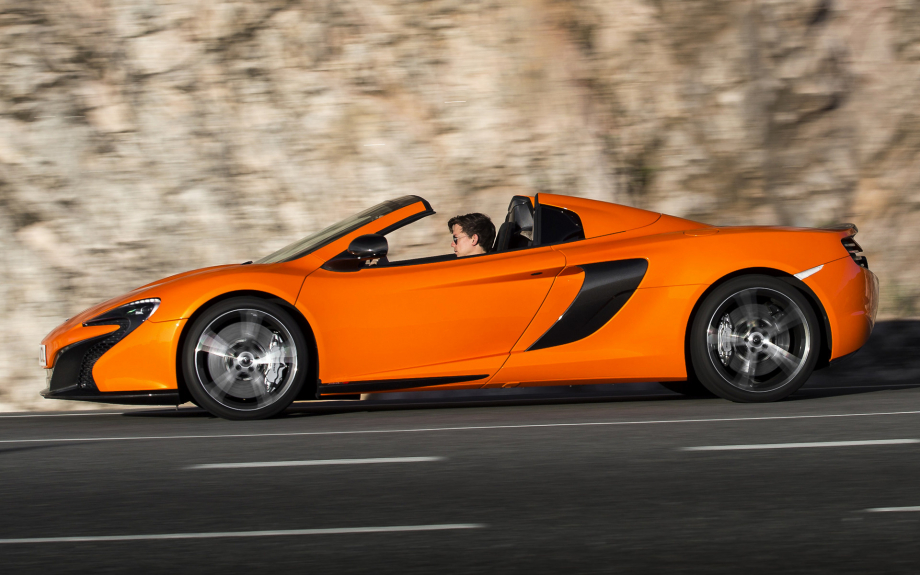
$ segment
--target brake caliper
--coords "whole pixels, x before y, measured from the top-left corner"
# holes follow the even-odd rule
[[[286,364],[279,360],[268,364],[265,374],[265,384],[267,393],[272,393],[283,379],[284,370],[288,367]],[[274,333],[269,347],[268,354],[270,356],[280,351],[282,346],[282,342],[278,334]]]
[[[717,340],[719,357],[724,366],[728,366],[733,352],[733,347],[732,343],[733,337],[733,327],[729,315],[725,314],[722,318],[718,330],[718,336]]]

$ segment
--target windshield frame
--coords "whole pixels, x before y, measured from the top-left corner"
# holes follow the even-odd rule
[[[284,263],[299,259],[324,247],[382,217],[401,209],[422,201],[426,207],[430,208],[428,204],[423,198],[413,195],[409,195],[382,202],[363,211],[348,217],[332,225],[298,240],[256,261],[256,264]]]

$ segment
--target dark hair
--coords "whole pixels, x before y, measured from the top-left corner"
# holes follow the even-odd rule
[[[479,240],[478,245],[482,247],[486,253],[492,252],[495,238],[495,226],[487,215],[479,213],[472,213],[464,215],[459,215],[452,218],[448,221],[448,227],[452,233],[454,225],[459,225],[464,232],[469,236],[478,235]]]

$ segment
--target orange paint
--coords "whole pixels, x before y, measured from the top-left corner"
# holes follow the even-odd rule
[[[825,264],[822,270],[804,280],[822,302],[827,314],[832,334],[832,360],[854,352],[864,345],[868,338],[874,325],[878,302],[878,284],[875,276],[856,264],[850,257],[844,257],[835,261]]]
[[[601,329],[586,338],[564,345],[531,351],[516,348],[498,374],[489,381],[489,385],[518,381],[524,386],[539,384],[610,383],[685,379],[684,341],[687,323],[693,304],[706,286],[678,286],[665,288],[639,289],[618,313]]]
[[[563,269],[566,258],[550,247],[457,259],[417,266],[370,268],[355,272],[337,272],[319,269],[308,277],[297,303],[316,333],[319,352],[319,375],[323,382],[352,381],[444,376],[462,374],[493,375],[527,327],[550,288],[557,273]]]
[[[93,377],[100,391],[107,392],[141,390],[176,389],[176,357],[178,336],[185,324],[185,320],[155,323],[150,321],[144,322],[100,358],[93,367]]]
[[[875,275],[855,264],[839,241],[852,232],[771,227],[716,227],[643,210],[580,198],[541,193],[535,201],[577,212],[588,239],[467,258],[449,258],[412,265],[368,266],[352,272],[332,271],[320,267],[343,252],[356,236],[380,231],[427,209],[421,200],[394,211],[297,260],[285,263],[222,266],[187,272],[142,287],[84,311],[52,331],[44,340],[51,362],[61,347],[116,330],[116,326],[82,327],[83,322],[124,303],[147,298],[160,298],[161,306],[151,317],[97,361],[92,374],[101,392],[176,389],[178,340],[192,316],[219,297],[238,292],[257,292],[297,307],[313,330],[318,350],[318,376],[323,383],[477,375],[483,379],[430,387],[436,389],[680,380],[686,378],[685,340],[692,310],[709,286],[738,271],[765,269],[792,275],[823,264],[825,268],[805,280],[826,308],[831,331],[833,359],[853,352],[865,343],[874,321],[879,296]],[[567,310],[584,283],[583,264],[645,258],[649,267],[636,292],[608,323],[583,339],[549,348],[527,351]]]

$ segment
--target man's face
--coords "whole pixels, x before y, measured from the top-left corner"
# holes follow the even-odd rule
[[[478,235],[469,236],[464,232],[459,224],[453,224],[452,231],[453,236],[451,245],[456,256],[463,257],[482,253],[482,250],[478,244]]]

